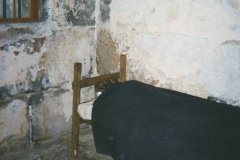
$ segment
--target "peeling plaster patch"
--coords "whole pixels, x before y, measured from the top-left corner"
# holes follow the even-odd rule
[[[222,41],[222,45],[240,45],[240,40],[228,40],[223,42]]]
[[[44,66],[46,62],[47,57],[47,53],[45,51],[40,58],[38,62],[38,64],[40,68],[44,67]]]
[[[95,17],[94,13],[95,9],[95,0],[75,0],[74,4],[73,6],[65,4],[66,5],[63,5],[66,12],[65,16],[68,22],[72,24],[74,26],[86,26],[95,25]]]
[[[33,116],[32,119],[33,131],[32,133],[33,141],[37,141],[47,139],[51,137],[53,137],[62,133],[67,130],[70,130],[70,122],[71,110],[71,106],[67,106],[69,105],[69,101],[71,101],[70,94],[70,93],[65,90],[59,90],[58,92],[54,92],[36,95],[33,96],[29,101],[29,105],[32,105]],[[69,97],[66,99],[64,98]]]
[[[17,28],[12,27],[8,28],[5,32],[0,32],[0,40],[3,40],[7,38],[10,39],[15,39],[15,40],[19,37],[24,35],[26,36],[35,34],[34,33],[34,31],[29,27],[21,28]],[[7,43],[3,41],[3,42],[0,41],[2,43]]]
[[[11,97],[16,95],[17,94],[25,94],[33,92],[43,91],[43,90],[48,88],[50,86],[50,82],[47,75],[43,72],[45,71],[38,71],[37,74],[36,78],[33,82],[32,79],[32,74],[29,72],[26,73],[26,81],[20,82],[18,82],[18,81],[14,84],[9,85],[0,87],[0,100],[2,99]]]
[[[24,92],[24,87],[23,83],[17,83],[14,85],[4,86],[0,88],[1,93],[0,94],[0,100],[3,99],[9,98],[10,97],[18,93],[20,93]]]
[[[26,92],[27,94],[27,91],[24,90],[25,84],[23,83],[17,83],[14,85],[12,85],[0,87],[0,101],[3,101],[4,99],[8,99],[13,96],[19,93],[24,93]]]
[[[45,37],[40,37],[42,38],[34,38],[33,47],[33,51],[38,52],[40,52],[42,47],[43,47],[43,45],[46,39]]]
[[[41,103],[44,99],[43,93],[40,92],[40,93],[33,94],[29,99],[28,101],[28,105],[31,105],[33,107],[37,107],[40,103],[41,105]]]
[[[26,116],[26,103],[23,101],[19,100],[15,100],[13,101],[3,108],[1,106],[0,111],[0,132],[1,130],[0,139],[0,144],[7,138],[13,136],[14,136],[14,139],[18,139],[25,138],[26,135],[28,130],[28,124],[25,114]]]
[[[29,90],[34,92],[43,90],[49,87],[50,86],[50,82],[49,79],[44,70],[39,70],[41,71],[37,71],[36,77],[35,80],[32,80],[32,75],[29,71],[26,76],[26,80],[28,83]]]
[[[28,106],[31,105],[32,107],[32,133],[30,133],[32,137],[33,142],[36,138],[36,136],[43,134],[41,131],[41,127],[38,126],[40,126],[39,117],[38,115],[40,114],[44,114],[44,112],[40,113],[42,112],[36,112],[36,110],[40,109],[38,108],[41,104],[44,99],[43,93],[39,92],[41,93],[37,93],[31,96],[28,101]]]
[[[72,92],[67,92],[63,94],[62,94],[58,97],[61,97],[59,98],[63,100],[63,111],[64,117],[66,122],[70,122],[72,117]],[[93,94],[95,97],[95,92]]]
[[[99,74],[107,74],[113,71],[114,71],[118,68],[119,58],[118,54],[116,52],[116,48],[115,44],[112,39],[110,33],[104,30],[100,30],[98,34],[97,45],[97,69]]]
[[[24,39],[26,40],[21,39],[18,41],[11,44],[6,44],[0,47],[0,51],[1,50],[8,52],[9,52],[10,48],[11,48],[11,49],[15,55],[17,55],[22,51],[28,54],[35,54],[33,53],[38,52],[38,54],[41,50],[41,48],[42,48],[46,38],[44,37],[40,37],[42,38],[35,38],[32,40]],[[13,49],[14,47],[15,49],[15,50]],[[22,48],[23,46],[23,50]]]
[[[29,142],[29,140],[25,137],[24,137],[20,139],[16,139],[18,138],[14,135],[10,135],[12,136],[9,136],[5,138],[4,139],[4,140],[0,142],[0,155],[3,156],[6,154],[7,154],[14,151],[15,152],[22,151],[23,147],[26,147],[30,145]]]
[[[13,105],[4,106],[0,106],[0,130],[6,122],[1,121],[2,116],[5,112],[3,111],[7,108],[7,112],[13,114],[11,115],[15,117],[21,119],[19,120],[26,118],[27,110],[28,112],[27,106],[32,106],[32,131],[31,136],[32,134],[33,141],[49,138],[61,134],[66,131],[70,129],[70,124],[72,100],[71,98],[72,96],[71,92],[67,89],[59,88],[54,88],[46,91],[31,93],[25,97],[24,102],[25,106],[23,114],[19,115],[21,112],[18,103],[14,103],[16,100],[14,100],[10,103],[8,103]],[[26,133],[19,135],[23,137],[28,137],[29,133],[24,132]],[[18,128],[21,126],[16,126],[14,127]],[[24,101],[17,100],[21,102]],[[22,117],[18,117],[18,115],[21,116]],[[1,133],[0,139],[2,135]],[[11,117],[8,118],[11,119]],[[4,134],[4,129],[3,132]],[[1,140],[0,143],[1,145]]]
[[[1,87],[8,86],[10,95],[13,95],[20,92],[30,91],[36,85],[35,81],[43,83],[40,88],[46,88],[50,84],[48,79],[44,73],[41,74],[41,78],[36,76],[40,76],[38,72],[44,72],[44,65],[41,57],[44,56],[42,52],[46,49],[42,47],[45,40],[45,38],[36,38],[32,40],[20,40],[15,42],[11,44],[7,44],[1,47],[0,49],[4,51],[0,55],[1,56],[0,71],[1,76],[0,81]],[[41,66],[37,64],[41,62]]]
[[[159,82],[159,80],[156,80],[152,79],[150,83],[151,85],[156,86]]]
[[[39,4],[40,2],[39,7],[40,5],[40,16],[41,14],[40,19],[42,20],[44,20],[48,19],[49,15],[47,10],[47,6],[46,1],[48,0],[40,0]]]
[[[9,51],[9,45],[6,45],[6,44],[2,46],[1,45],[0,50],[2,50],[3,52],[3,50],[7,52]]]
[[[93,65],[94,61],[93,63],[93,57],[91,55],[90,60],[90,68],[88,72],[88,75],[91,76],[94,72],[93,73],[94,68],[93,70]]]
[[[28,27],[26,28],[16,28],[10,27],[12,28],[8,28],[6,32],[4,32],[0,33],[0,39],[5,39],[3,38],[14,36],[21,34],[28,34],[32,35],[34,34],[33,30]]]
[[[234,9],[238,9],[239,7],[239,0],[228,0],[228,2]]]
[[[113,1],[111,0],[101,0],[104,1],[105,4],[110,5],[110,3]]]
[[[84,58],[83,61],[83,65],[87,65],[88,62],[91,64],[89,65],[90,67],[87,73],[87,75],[83,75],[82,78],[82,79],[89,78],[90,78],[93,73],[94,75],[94,71],[93,66],[94,64],[92,55],[91,57],[90,55],[89,59]]]
[[[17,55],[21,52],[17,51],[14,51],[14,55],[18,56]]]
[[[109,6],[112,1],[113,0],[101,0],[100,3],[100,14],[102,15],[100,15],[103,22],[105,22],[110,19],[110,6]]]
[[[5,86],[1,87],[0,88],[0,99],[3,99],[10,96],[9,93],[9,87]]]

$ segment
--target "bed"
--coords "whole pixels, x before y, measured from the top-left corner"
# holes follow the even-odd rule
[[[121,57],[120,70],[114,77],[114,79],[120,81],[105,90],[93,103],[91,122],[97,152],[110,155],[115,160],[208,160],[236,160],[240,159],[240,108],[196,97],[182,93],[166,89],[156,87],[136,81],[125,81],[126,75],[126,57]],[[77,133],[74,129],[80,130],[74,123],[72,135],[72,154],[76,157],[77,141]],[[77,82],[85,82],[77,87],[84,86],[88,82],[76,79]],[[77,114],[76,108],[75,113],[81,122],[85,122]],[[80,97],[76,93],[74,88],[74,96]],[[73,116],[73,124],[74,122],[74,114]],[[105,80],[108,78],[101,78]]]
[[[92,124],[90,115],[92,110],[93,105],[93,101],[80,105],[80,101],[81,97],[80,98],[81,89],[87,87],[92,86],[99,87],[99,85],[104,84],[110,82],[114,82],[114,83],[118,82],[123,83],[126,79],[126,56],[125,54],[121,54],[119,60],[120,64],[119,65],[119,71],[114,73],[103,75],[98,76],[85,79],[81,79],[81,77],[82,63],[75,63],[74,66],[74,79],[72,84],[73,92],[73,97],[72,118],[72,122],[71,143],[71,156],[72,158],[76,158],[78,153],[79,135],[80,124],[85,123],[89,124],[90,125]],[[81,114],[82,112],[82,116],[80,116]]]

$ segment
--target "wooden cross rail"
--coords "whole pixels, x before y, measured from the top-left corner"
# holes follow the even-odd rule
[[[108,74],[95,77],[84,79],[79,81],[78,83],[80,84],[80,88],[82,88],[90,86],[99,84],[101,82],[106,81],[112,79],[110,80],[114,80],[118,81],[119,76],[119,72],[116,73]]]

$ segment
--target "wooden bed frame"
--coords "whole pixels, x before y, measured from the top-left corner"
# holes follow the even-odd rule
[[[77,158],[78,151],[79,137],[80,124],[82,123],[86,123],[90,125],[91,125],[91,120],[85,120],[79,116],[78,111],[78,107],[80,103],[80,98],[81,88],[98,85],[100,83],[107,81],[112,80],[120,82],[124,82],[126,79],[126,55],[121,54],[120,57],[120,68],[119,72],[103,75],[98,76],[85,79],[81,79],[81,75],[82,65],[81,63],[75,63],[74,66],[74,80],[72,84],[73,92],[73,98],[72,117],[72,126],[71,145],[71,155],[73,159]]]

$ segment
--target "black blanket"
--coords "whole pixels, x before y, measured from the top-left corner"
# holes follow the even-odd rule
[[[95,101],[92,114],[94,139],[97,152],[110,155],[116,160],[240,160],[240,108],[218,103],[177,92],[159,88],[135,81],[129,81],[124,83],[116,84],[108,89]]]

